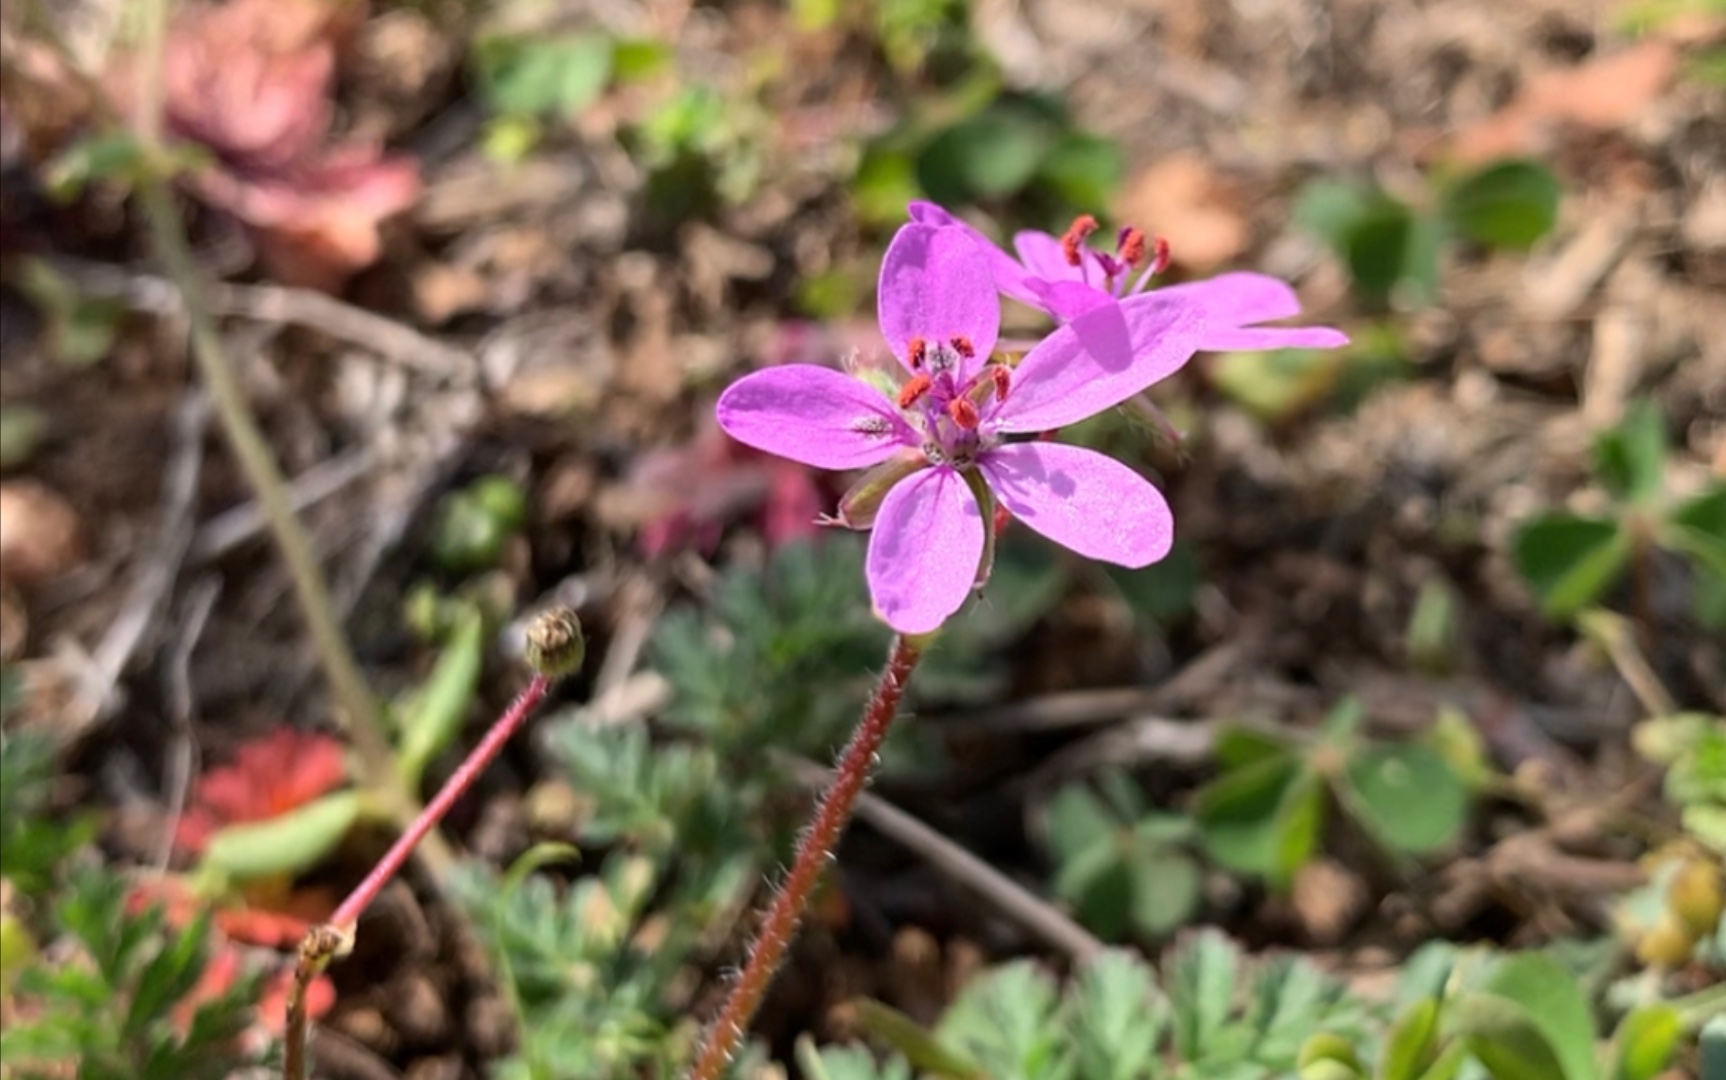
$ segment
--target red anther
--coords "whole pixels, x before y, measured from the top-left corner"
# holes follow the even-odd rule
[[[992,522],[995,536],[1000,537],[1012,520],[1011,512],[1004,506],[997,505]]]
[[[950,343],[954,350],[967,360],[975,357],[975,350],[970,338],[961,335],[950,338]]]
[[[1129,266],[1136,267],[1144,260],[1147,248],[1145,234],[1135,227],[1128,226],[1121,229],[1118,237],[1117,250],[1119,258]]]
[[[897,400],[898,406],[902,408],[908,408],[918,400],[928,391],[932,384],[932,378],[926,374],[917,374],[901,387]]]
[[[1066,261],[1070,266],[1079,267],[1082,262],[1082,246],[1087,237],[1098,228],[1098,221],[1092,216],[1087,214],[1077,217],[1062,238],[1061,244]]]
[[[1004,401],[1008,394],[1011,384],[1011,373],[1009,368],[1002,364],[991,364],[985,369],[992,381],[997,401]]]
[[[1153,251],[1150,266],[1150,270],[1153,275],[1162,273],[1168,266],[1171,260],[1171,250],[1169,241],[1164,237],[1158,236],[1152,241]]]
[[[920,370],[925,363],[927,348],[925,340],[920,337],[913,337],[908,344],[909,361],[912,370]]]
[[[954,422],[961,428],[968,431],[976,429],[980,421],[980,414],[976,405],[968,397],[958,397],[950,401],[947,407],[947,412]]]

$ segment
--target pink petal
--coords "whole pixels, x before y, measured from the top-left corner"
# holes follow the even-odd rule
[[[913,223],[900,228],[885,254],[880,273],[878,303],[880,327],[895,356],[905,363],[911,339],[921,338],[932,343],[959,337],[969,338],[975,353],[974,365],[979,367],[994,349],[999,329],[1000,306],[987,254],[966,229]]]
[[[910,203],[908,209],[913,221],[928,225],[955,227],[966,231],[979,246],[987,258],[996,289],[1007,296],[1033,307],[1041,308],[1042,304],[1033,288],[1032,275],[1016,260],[992,241],[982,232],[936,204],[920,200]]]
[[[984,455],[979,465],[1002,504],[1027,526],[1083,556],[1137,569],[1167,556],[1173,541],[1173,518],[1165,498],[1155,487],[1128,467],[1100,453],[1074,446],[1043,441],[1000,446]]]
[[[971,591],[984,548],[984,527],[976,501],[963,477],[950,468],[930,468],[895,485],[884,499],[877,514],[867,554],[866,571],[875,608],[889,625],[901,633],[914,634],[932,632],[960,608]]]
[[[959,226],[964,224],[961,219],[937,204],[926,200],[914,200],[907,205],[907,213],[913,222],[939,227],[948,226]]]
[[[831,369],[813,365],[794,364],[766,369],[743,377],[724,391],[716,406],[717,421],[731,437],[751,447],[820,468],[846,469],[870,467],[887,459],[903,445],[920,445],[916,436],[883,395],[862,382]]]
[[[1328,349],[1347,345],[1350,339],[1339,330],[1327,327],[1245,327],[1236,329],[1212,329],[1204,334],[1201,349],[1207,351],[1249,351],[1294,348]]]
[[[1081,269],[1068,263],[1061,240],[1051,234],[1032,230],[1025,230],[1014,235],[1014,246],[1020,260],[1031,275],[1049,282],[1066,280],[1082,281]]]
[[[1283,327],[1255,328],[1253,324],[1291,317],[1300,313],[1300,303],[1293,289],[1284,282],[1262,274],[1237,271],[1205,281],[1182,284],[1157,290],[1160,295],[1181,297],[1197,302],[1206,310],[1210,326],[1199,345],[1205,351],[1261,350],[1285,348],[1334,348],[1347,344],[1349,339],[1339,331],[1324,327]]]
[[[1091,311],[1058,329],[1024,357],[1013,373],[1011,393],[999,408],[999,425],[1005,432],[1038,432],[1058,429],[1112,407],[1180,369],[1197,350],[1205,325],[1205,312],[1193,302],[1167,296],[1168,290],[1157,290]]]
[[[1300,303],[1293,289],[1286,283],[1270,276],[1248,272],[1233,272],[1203,281],[1180,284],[1157,289],[1160,294],[1179,297],[1200,303],[1218,325],[1243,326],[1290,317],[1301,313]]]
[[[1039,303],[1035,305],[1062,322],[1069,322],[1096,309],[1117,303],[1116,298],[1107,292],[1076,280],[1050,282],[1039,279],[1032,279],[1028,282],[1029,288],[1039,297]]]

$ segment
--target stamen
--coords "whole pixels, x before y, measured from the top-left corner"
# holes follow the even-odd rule
[[[908,408],[922,397],[931,388],[932,380],[928,374],[918,374],[903,385],[900,390],[897,400],[898,406],[903,409]]]
[[[993,384],[995,395],[997,401],[1005,401],[1011,385],[1011,370],[1003,364],[990,364],[985,369]]]
[[[1153,251],[1148,271],[1152,275],[1161,274],[1169,265],[1171,258],[1171,250],[1169,241],[1164,237],[1158,236],[1152,241]]]
[[[1062,238],[1061,243],[1066,262],[1071,266],[1077,267],[1082,264],[1082,249],[1085,239],[1098,228],[1098,222],[1094,216],[1088,214],[1077,217]]]
[[[925,362],[927,345],[922,337],[913,337],[908,344],[909,362],[912,370],[920,370]]]
[[[980,422],[980,413],[976,405],[968,397],[958,397],[950,401],[947,407],[947,412],[954,422],[962,429],[969,431],[975,430]]]
[[[1137,267],[1145,257],[1147,248],[1145,234],[1135,227],[1127,226],[1120,230],[1117,241],[1117,252],[1120,259],[1130,267]]]
[[[949,339],[953,349],[966,359],[972,359],[975,355],[975,349],[970,339],[966,336],[961,335]]]
[[[1012,519],[1011,513],[1005,506],[997,505],[993,520],[993,527],[994,533],[998,538],[1009,525]]]

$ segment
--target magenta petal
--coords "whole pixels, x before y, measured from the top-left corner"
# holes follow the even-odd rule
[[[962,220],[937,204],[926,200],[916,200],[909,203],[907,207],[908,215],[913,222],[935,226],[963,226]]]
[[[1032,278],[1027,283],[1040,299],[1038,306],[1060,322],[1069,322],[1096,309],[1116,303],[1116,298],[1108,293],[1079,281],[1047,281]]]
[[[1154,486],[1125,465],[1092,450],[1056,443],[1036,442],[1001,446],[984,455],[979,465],[1001,503],[1028,527],[1083,556],[1137,569],[1166,557],[1173,542],[1173,518],[1166,500]]]
[[[976,500],[963,477],[949,467],[931,468],[897,483],[884,498],[876,517],[868,549],[866,571],[875,608],[888,624],[901,633],[918,634],[935,630],[962,605],[972,589],[984,548],[984,527]]]
[[[1291,317],[1301,312],[1298,296],[1288,284],[1270,276],[1248,272],[1233,272],[1206,280],[1161,288],[1157,292],[1190,300],[1201,304],[1218,326],[1242,326]]]
[[[920,338],[931,343],[958,337],[969,338],[979,366],[996,346],[1000,317],[1000,305],[988,256],[968,229],[911,223],[900,228],[884,256],[880,274],[878,302],[880,327],[895,356],[905,363],[910,340]]]
[[[1013,373],[1011,392],[997,412],[1000,429],[1007,432],[1037,432],[1055,430],[1110,408],[1180,369],[1196,351],[1206,325],[1204,311],[1189,301],[1168,297],[1165,289],[1101,307],[1059,328],[1024,357]]]
[[[1204,334],[1200,349],[1207,351],[1248,351],[1293,348],[1328,349],[1347,345],[1350,339],[1340,331],[1330,327],[1245,327],[1236,329],[1211,329]]]
[[[1066,280],[1082,281],[1081,268],[1072,265],[1067,261],[1064,247],[1060,239],[1050,234],[1033,230],[1025,230],[1014,235],[1014,247],[1021,261],[1032,276],[1051,282]]]
[[[885,396],[864,383],[832,369],[806,364],[793,364],[765,369],[745,376],[726,389],[715,406],[718,423],[733,438],[749,446],[818,468],[835,469],[865,468],[883,462],[904,445],[919,446],[921,442]]]
[[[982,232],[936,204],[919,200],[909,204],[908,209],[911,220],[922,224],[960,228],[972,237],[987,258],[996,289],[1007,296],[1033,307],[1041,308],[1041,303],[1032,288],[1032,275],[1016,260],[992,241]]]

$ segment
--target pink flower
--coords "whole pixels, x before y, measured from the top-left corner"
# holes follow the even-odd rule
[[[724,392],[715,410],[725,432],[747,445],[823,469],[874,469],[841,505],[841,524],[873,528],[865,567],[875,607],[888,624],[903,633],[929,633],[958,609],[984,573],[989,520],[996,500],[1028,527],[1084,556],[1137,568],[1164,558],[1172,544],[1173,519],[1164,497],[1135,471],[1094,451],[1047,442],[1012,441],[1012,437],[1056,430],[1120,403],[1186,364],[1207,329],[1206,310],[1189,298],[1155,293],[1092,310],[1071,320],[1014,364],[994,357],[1001,313],[989,253],[964,229],[914,222],[900,229],[885,255],[880,276],[878,322],[902,372],[862,379],[817,365],[789,364],[748,374]]]
[[[1262,274],[1243,272],[1224,274],[1210,280],[1163,287],[1148,295],[1144,290],[1169,261],[1166,245],[1148,242],[1142,232],[1130,226],[1119,231],[1114,253],[1100,252],[1084,243],[1097,227],[1094,217],[1080,217],[1063,237],[1027,229],[1014,235],[1016,259],[990,242],[983,234],[940,207],[928,202],[913,202],[909,209],[914,222],[965,229],[984,249],[998,290],[1065,323],[1102,308],[1136,303],[1145,295],[1184,299],[1204,309],[1207,323],[1197,348],[1207,351],[1256,350],[1300,347],[1335,348],[1349,341],[1340,331],[1326,327],[1264,327],[1255,325],[1300,314],[1299,299],[1287,284]]]

